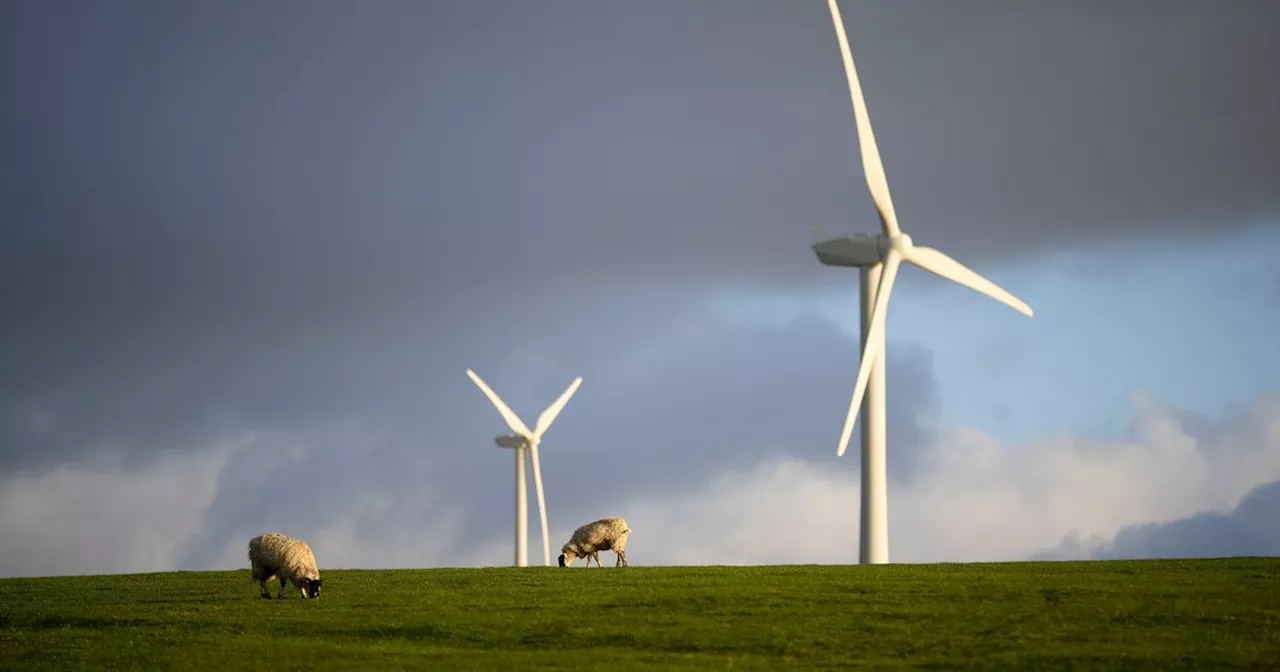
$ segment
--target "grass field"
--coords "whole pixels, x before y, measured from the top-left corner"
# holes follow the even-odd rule
[[[1280,663],[1280,558],[1224,560],[861,566],[546,568],[327,571],[323,598],[304,601],[291,589],[284,600],[263,600],[245,570],[0,580],[0,669],[62,670],[88,668],[107,670],[468,669],[818,669],[862,664],[930,667],[1139,668],[1163,670],[1220,667],[1276,668]]]

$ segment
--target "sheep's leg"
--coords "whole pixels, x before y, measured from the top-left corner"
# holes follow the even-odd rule
[[[623,567],[627,566],[626,555],[624,550],[617,550],[617,561],[615,565],[617,567]]]
[[[277,597],[283,599],[285,591],[288,581],[287,577],[283,576],[279,578],[280,588]]]
[[[271,599],[272,597],[269,588],[267,587],[267,583],[272,577],[260,579],[260,584],[261,596],[266,599]]]

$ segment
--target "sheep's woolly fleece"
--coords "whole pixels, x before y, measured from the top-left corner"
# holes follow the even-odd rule
[[[618,554],[618,565],[626,566],[626,544],[631,530],[624,518],[612,517],[598,520],[581,526],[575,530],[570,541],[563,546],[560,561],[561,566],[565,566],[575,558],[580,557],[592,558],[599,564],[598,551],[613,550]]]
[[[250,540],[248,556],[252,567],[252,579],[261,582],[264,596],[270,596],[265,583],[278,576],[281,581],[280,595],[283,596],[283,591],[287,582],[291,582],[307,596],[303,581],[318,582],[320,578],[320,573],[312,550],[306,542],[280,533],[266,533]]]

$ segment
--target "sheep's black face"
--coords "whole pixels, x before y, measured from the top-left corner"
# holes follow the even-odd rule
[[[558,562],[560,567],[565,567],[566,565],[566,556],[562,553],[558,558]]]
[[[323,579],[318,579],[314,580],[306,579],[304,583],[307,590],[307,594],[310,599],[318,599],[320,596]]]

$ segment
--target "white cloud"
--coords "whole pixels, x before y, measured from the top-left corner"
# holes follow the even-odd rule
[[[454,547],[463,532],[460,513],[455,510],[431,507],[430,498],[419,495],[420,504],[410,507],[402,500],[384,494],[366,497],[346,515],[332,521],[316,534],[312,546],[326,551],[325,565],[330,567],[375,568],[417,568],[425,565],[442,566],[454,564]],[[407,507],[420,515],[404,515]]]
[[[14,475],[0,480],[0,576],[36,576],[164,571],[175,569],[185,544],[200,530],[201,516],[213,498],[218,475],[235,445],[226,442],[198,452],[172,455],[133,473],[81,465],[64,465],[40,475]]]
[[[1069,540],[1087,540],[1072,554],[1079,555],[1129,524],[1180,519],[1204,510],[1228,510],[1252,487],[1280,479],[1280,398],[1262,398],[1250,407],[1228,415],[1208,433],[1187,426],[1185,413],[1137,397],[1131,437],[1104,439],[1057,437],[1026,445],[1005,445],[981,433],[963,429],[944,432],[916,484],[890,489],[891,560],[899,562],[1020,560]],[[764,461],[751,471],[723,474],[698,491],[662,500],[645,500],[607,508],[628,518],[634,530],[629,557],[633,564],[843,563],[857,561],[859,489],[854,457],[838,464],[788,459]]]
[[[1103,439],[1059,436],[1028,444],[1005,444],[974,430],[956,429],[941,433],[913,485],[890,487],[891,560],[898,562],[1017,560],[1045,553],[1047,557],[1085,557],[1125,527],[1139,523],[1173,521],[1205,510],[1228,511],[1253,487],[1280,479],[1280,397],[1264,397],[1211,423],[1137,395],[1129,435]],[[680,496],[614,502],[604,487],[570,511],[552,512],[552,560],[575,526],[606,515],[626,516],[633,529],[628,558],[633,565],[695,564],[852,563],[858,554],[858,459],[855,451],[841,461],[831,457],[765,459],[752,468],[727,472]],[[174,457],[132,474],[65,466],[40,476],[9,477],[0,486],[0,575],[14,576],[174,570],[200,528],[224,464],[237,447],[225,444],[199,453]],[[509,517],[478,530],[468,529],[458,503],[426,490],[409,493],[363,489],[349,491],[342,506],[308,535],[323,567],[375,568],[509,565],[512,546]],[[244,539],[236,538],[210,558],[210,568],[245,568]],[[529,550],[532,565],[542,562],[536,509],[531,505]]]
[[[1259,399],[1254,405],[1227,415],[1207,432],[1189,424],[1186,412],[1156,405],[1136,394],[1129,437],[1100,439],[1060,436],[1029,444],[1004,444],[971,429],[945,431],[914,485],[890,488],[891,559],[896,562],[979,561],[1018,560],[1054,548],[1057,556],[1084,556],[1128,524],[1179,519],[1206,510],[1229,510],[1252,487],[1280,479],[1280,397]],[[750,469],[725,472],[701,487],[678,496],[611,503],[605,489],[584,505],[552,517],[552,558],[577,525],[608,515],[623,515],[633,528],[628,560],[634,565],[847,563],[857,561],[859,489],[856,452],[843,461],[767,459]],[[394,513],[407,504],[386,498],[366,501],[341,520],[333,521],[317,538],[330,552],[329,566],[381,567],[510,565],[512,549],[510,524],[506,518],[490,529],[471,531],[461,528],[457,517],[425,500],[410,507],[423,513],[417,518]],[[541,540],[531,505],[529,548],[531,565],[541,563]]]
[[[469,566],[477,563],[457,561],[456,544],[464,538],[460,511],[441,507],[425,493],[402,497],[374,491],[364,491],[345,506],[342,514],[327,520],[313,533],[304,536],[313,549],[321,568],[397,569],[436,566]],[[247,568],[247,544],[250,537],[264,531],[290,531],[274,529],[246,532],[229,540],[204,566],[210,569],[230,569]]]

